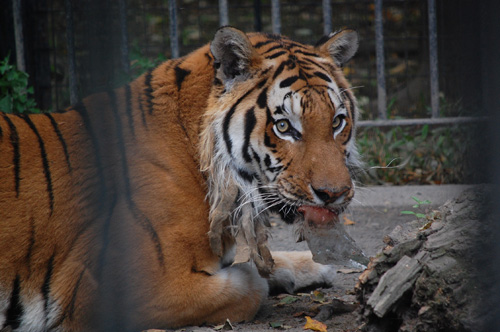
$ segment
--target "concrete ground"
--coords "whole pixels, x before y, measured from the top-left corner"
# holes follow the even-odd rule
[[[401,214],[401,211],[409,210],[417,212],[424,212],[430,209],[436,209],[447,201],[457,197],[462,191],[472,187],[471,185],[428,185],[424,186],[384,186],[357,188],[354,199],[350,206],[341,217],[344,222],[347,218],[355,223],[344,227],[368,256],[373,255],[384,246],[382,239],[388,234],[399,224],[414,220],[414,216]],[[295,243],[294,227],[280,223],[273,227],[270,242],[270,250],[309,250],[305,242]],[[416,203],[412,196],[422,201],[428,200],[432,203],[417,209],[412,207]]]
[[[257,332],[283,330],[290,332],[297,332],[304,331],[306,320],[305,316],[312,316],[314,319],[325,323],[329,331],[344,332],[356,331],[359,323],[357,314],[354,310],[356,300],[353,294],[353,290],[361,271],[339,269],[333,287],[319,290],[315,293],[304,292],[292,295],[285,294],[269,296],[253,321],[244,323],[235,323],[231,326],[194,326],[175,331],[196,332],[213,332],[222,330],[251,331]],[[425,206],[425,209],[435,209],[450,200],[456,197],[464,190],[473,186],[459,185],[443,185],[439,186],[421,186],[375,187],[358,188],[353,202],[346,212],[339,218],[344,221],[348,219],[353,222],[345,227],[348,232],[367,256],[373,256],[384,247],[383,238],[388,234],[399,224],[410,222],[416,218],[411,215],[402,215],[400,211],[409,210],[423,212],[424,208],[418,209],[412,207],[416,202],[410,197],[414,196],[421,200],[430,200],[431,204]],[[271,250],[309,250],[305,242],[296,243],[294,227],[280,222],[274,222],[271,232],[272,237],[269,242]],[[318,293],[327,302],[317,302]],[[288,302],[284,305],[283,301],[292,299]]]

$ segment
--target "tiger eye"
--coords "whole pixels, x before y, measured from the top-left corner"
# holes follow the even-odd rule
[[[284,119],[285,120],[281,120],[276,123],[276,127],[280,133],[285,133],[289,130],[290,126],[290,125],[289,121]]]
[[[334,130],[338,129],[338,128],[341,124],[342,122],[340,117],[339,116],[337,117],[333,120],[333,124],[332,126]]]

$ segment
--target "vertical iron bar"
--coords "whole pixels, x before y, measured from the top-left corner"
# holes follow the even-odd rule
[[[332,15],[331,0],[324,0],[322,1],[323,11],[323,18],[324,28],[323,32],[325,36],[328,36],[332,31],[332,21],[331,19]]]
[[[127,7],[126,0],[119,0],[119,14],[121,37],[120,41],[121,59],[121,66],[123,71],[126,75],[130,75],[129,54],[128,41],[127,18]]]
[[[68,62],[69,84],[70,103],[73,105],[78,102],[78,98],[76,78],[75,50],[74,39],[73,13],[71,0],[65,0],[66,22],[66,40],[68,56]]]
[[[169,4],[170,26],[170,36],[171,52],[172,58],[178,58],[179,56],[179,50],[178,33],[177,10],[176,0],[169,0]]]
[[[22,28],[23,23],[21,13],[21,0],[12,0],[13,8],[14,30],[15,37],[16,55],[16,62],[18,70],[25,72],[26,70],[24,54],[24,47],[23,26]]]
[[[260,32],[262,29],[261,9],[261,0],[255,0],[253,1],[254,7],[254,25],[255,31]]]
[[[436,9],[435,0],[428,0],[429,43],[429,61],[430,77],[431,99],[432,117],[435,118],[439,117],[439,74],[438,69],[437,38],[437,30]]]
[[[385,75],[384,70],[385,70],[384,47],[383,25],[382,10],[382,0],[375,0],[375,30],[376,52],[377,81],[378,109],[378,117],[383,120],[387,118],[387,114],[386,110],[387,106],[386,101],[386,88]]]
[[[229,24],[228,9],[228,7],[227,0],[219,0],[219,25],[221,26],[225,26]]]
[[[272,22],[272,32],[278,34],[282,33],[281,32],[281,24],[280,5],[280,1],[278,0],[271,0],[271,4]]]

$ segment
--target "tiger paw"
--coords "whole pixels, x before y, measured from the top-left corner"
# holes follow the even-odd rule
[[[290,293],[294,293],[301,289],[313,287],[327,286],[328,287],[332,286],[335,278],[336,270],[332,265],[324,265],[317,263],[312,260],[312,254],[306,251],[300,252],[273,252],[272,254],[275,264],[268,281],[272,293],[283,291]]]

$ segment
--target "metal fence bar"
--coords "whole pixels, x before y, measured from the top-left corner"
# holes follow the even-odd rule
[[[259,32],[262,31],[262,17],[261,4],[261,0],[255,0],[253,1],[254,13],[254,27],[255,31]]]
[[[436,7],[435,0],[428,0],[428,18],[429,26],[428,24],[429,32],[429,59],[431,99],[432,117],[435,118],[439,117],[439,76],[438,65],[437,42],[437,32]]]
[[[387,119],[386,110],[387,106],[386,101],[386,88],[385,75],[384,70],[385,70],[384,47],[383,25],[382,8],[382,0],[375,0],[375,30],[376,52],[377,85],[378,104],[378,117],[383,120]]]
[[[225,26],[229,24],[228,7],[228,5],[227,0],[219,0],[219,25],[221,26]]]
[[[66,22],[66,41],[68,57],[68,65],[69,87],[70,103],[73,105],[78,102],[78,95],[77,84],[76,69],[75,52],[74,33],[73,16],[73,12],[71,0],[65,0]]]
[[[331,0],[324,0],[322,1],[323,13],[323,23],[324,27],[323,32],[325,36],[328,36],[332,31],[332,21],[331,19],[332,15]]]
[[[23,23],[21,13],[21,0],[13,0],[12,3],[13,7],[14,31],[15,39],[16,55],[16,59],[17,69],[24,72],[26,71],[25,61],[24,54],[24,44],[23,29],[22,27]]]
[[[272,25],[272,32],[278,34],[282,33],[281,32],[281,24],[280,5],[280,1],[278,0],[271,0],[271,5]]]
[[[127,19],[127,9],[126,0],[119,0],[119,15],[120,27],[121,37],[120,42],[121,58],[121,62],[122,70],[128,75],[130,74],[129,53],[128,42]]]
[[[488,117],[445,117],[441,118],[430,118],[408,119],[386,120],[368,120],[356,122],[358,127],[377,127],[400,126],[429,125],[449,125],[469,123],[482,122],[488,121]]]
[[[179,51],[178,32],[177,11],[177,7],[176,0],[169,0],[169,5],[170,27],[170,35],[171,57],[174,58],[178,58],[179,56]]]

